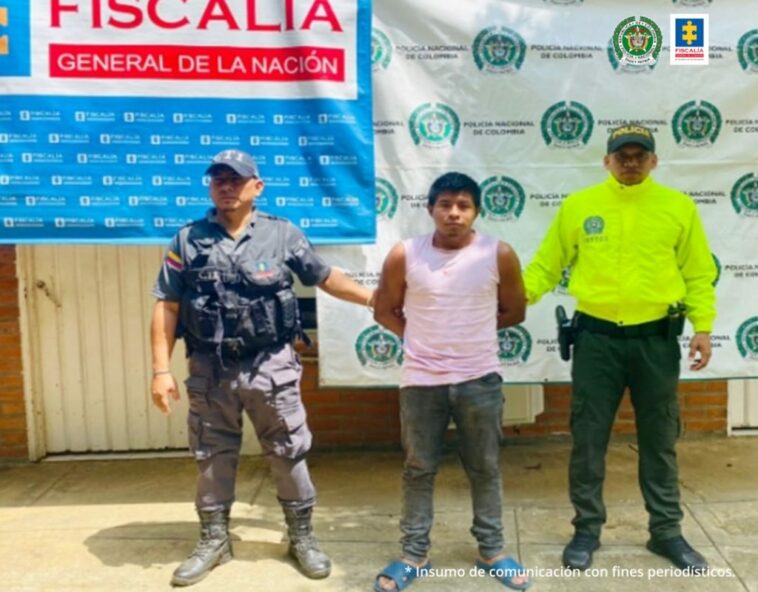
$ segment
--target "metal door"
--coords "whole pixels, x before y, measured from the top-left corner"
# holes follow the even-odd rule
[[[22,298],[22,316],[26,390],[33,410],[30,428],[30,447],[34,459],[49,453],[182,449],[187,447],[186,402],[183,386],[181,402],[175,403],[173,413],[166,418],[152,405],[149,392],[151,367],[149,341],[149,323],[154,300],[151,289],[163,255],[164,247],[130,246],[56,246],[18,246],[18,267]],[[174,374],[181,383],[186,376],[183,343],[178,343],[171,362]],[[243,452],[260,453],[259,445],[246,418]]]

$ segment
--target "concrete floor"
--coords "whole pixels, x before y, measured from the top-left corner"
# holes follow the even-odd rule
[[[610,516],[595,561],[596,574],[559,578],[548,571],[560,569],[560,554],[571,533],[571,511],[566,492],[567,443],[542,443],[507,447],[502,451],[506,505],[504,516],[509,551],[537,573],[533,590],[615,591],[678,590],[758,591],[758,438],[685,440],[679,446],[685,535],[722,574],[689,579],[665,574],[668,562],[644,550],[646,517],[636,483],[636,454],[633,443],[615,442],[609,454],[605,494]],[[0,466],[0,590],[18,592],[169,590],[170,573],[194,546],[197,530],[193,507],[194,465],[190,459],[59,462]],[[283,523],[270,477],[262,458],[246,458],[242,463],[232,524],[235,560],[216,570],[192,591],[352,592],[370,590],[375,573],[398,554],[401,454],[397,452],[350,452],[312,455],[311,468],[320,495],[316,516],[316,532],[334,561],[333,573],[327,580],[310,581],[301,576],[286,555]],[[453,453],[447,457],[438,479],[432,557],[436,570],[449,570],[446,577],[430,577],[413,583],[413,591],[496,591],[505,589],[492,579],[469,574],[477,550],[468,532],[471,516],[467,481]]]

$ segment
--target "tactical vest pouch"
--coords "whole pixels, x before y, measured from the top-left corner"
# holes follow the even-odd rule
[[[299,312],[296,296],[292,290],[283,290],[276,293],[276,296],[281,308],[281,322],[284,334],[288,335],[296,328],[298,320]]]
[[[189,269],[186,273],[186,278],[188,286],[197,293],[205,295],[210,295],[215,294],[215,290],[214,286],[219,276],[218,270],[208,267],[197,269]]]
[[[260,337],[268,335],[272,337],[272,342],[277,336],[275,320],[276,316],[275,303],[269,299],[260,298],[252,301],[251,312],[256,336]]]
[[[198,339],[211,342],[215,341],[216,330],[219,320],[219,308],[208,302],[210,298],[207,294],[192,298],[190,293],[183,300],[180,307],[180,321],[184,332],[192,335]]]

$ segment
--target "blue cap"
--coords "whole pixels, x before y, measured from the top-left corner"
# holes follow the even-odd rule
[[[259,177],[259,173],[258,168],[252,156],[245,152],[239,150],[229,149],[221,152],[215,155],[205,173],[211,176],[218,172],[220,167],[229,167],[242,177]]]

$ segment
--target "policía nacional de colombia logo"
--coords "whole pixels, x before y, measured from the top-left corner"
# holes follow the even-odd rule
[[[380,177],[376,177],[375,188],[376,212],[377,216],[384,219],[392,219],[396,213],[399,201],[399,196],[394,186],[386,179]]]
[[[494,176],[488,178],[480,184],[482,205],[482,217],[497,221],[516,220],[522,215],[526,200],[524,189],[516,180],[505,176]]]
[[[621,21],[616,27],[613,33],[612,39],[614,51],[619,62],[636,65],[649,65],[655,63],[662,48],[663,35],[660,28],[653,20],[644,16],[636,17],[632,16]]]
[[[605,224],[603,218],[599,216],[591,216],[586,218],[583,224],[584,231],[588,235],[598,235],[602,233],[604,229]]]
[[[738,42],[737,49],[738,58],[740,65],[744,71],[751,72],[758,72],[758,29],[754,29],[742,35]]]
[[[748,173],[737,180],[732,189],[731,194],[731,199],[733,207],[736,213],[742,216],[754,217],[758,217],[758,174],[754,173]]]
[[[460,131],[460,119],[454,110],[450,107],[441,103],[425,103],[416,108],[412,113],[409,120],[409,128],[414,144],[435,148],[455,145],[458,139]]]
[[[591,112],[583,104],[573,101],[563,101],[555,104],[548,108],[542,117],[541,124],[543,138],[547,145],[562,148],[571,148],[586,145],[592,134],[594,122]]]
[[[392,333],[387,331],[378,325],[374,324],[360,333],[355,343],[355,352],[362,366],[379,369],[386,369],[400,366],[402,362],[402,344],[399,338]]]
[[[516,31],[502,26],[494,26],[482,30],[475,38],[472,46],[472,50],[475,63],[479,70],[492,73],[504,73],[517,71],[521,68],[526,54],[526,44],[524,40]]]
[[[745,359],[758,360],[758,317],[752,317],[741,324],[737,331],[736,336],[737,346],[740,353]]]
[[[617,56],[614,47],[613,39],[610,39],[607,46],[607,54],[609,62],[614,71],[622,73],[636,74],[643,73],[649,73],[654,70],[658,62],[657,59],[654,63],[648,64],[633,64],[626,62],[621,62]]]
[[[498,356],[502,364],[508,366],[518,365],[527,361],[531,354],[532,346],[532,338],[528,331],[520,325],[519,325],[498,330],[498,335],[499,351]]]
[[[376,28],[372,28],[371,43],[371,61],[373,71],[383,70],[387,69],[391,61],[393,52],[393,46],[388,36],[382,31]]]
[[[713,145],[719,134],[722,122],[720,113],[716,106],[707,101],[698,101],[692,100],[679,107],[675,113],[672,122],[672,131],[677,144],[684,146],[697,147]]]

